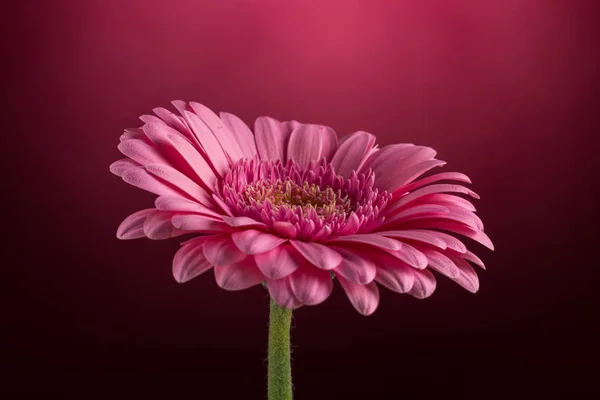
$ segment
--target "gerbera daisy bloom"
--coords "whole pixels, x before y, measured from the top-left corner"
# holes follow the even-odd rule
[[[269,117],[258,117],[252,130],[234,114],[222,113],[218,116],[205,106],[194,102],[173,101],[179,116],[163,108],[153,109],[156,116],[143,115],[143,127],[125,130],[118,148],[127,157],[112,164],[110,170],[128,183],[158,195],[154,207],[136,212],[123,221],[116,234],[121,239],[147,238],[165,239],[191,233],[197,236],[184,242],[172,261],[176,281],[185,282],[212,269],[218,285],[227,290],[241,290],[264,282],[272,298],[282,307],[292,309],[325,301],[331,295],[334,279],[338,280],[353,306],[363,315],[373,314],[379,303],[378,284],[396,292],[423,298],[430,296],[437,286],[433,271],[451,279],[469,291],[476,292],[479,286],[477,275],[470,263],[483,267],[483,263],[453,233],[469,238],[493,249],[471,202],[458,194],[479,197],[460,183],[470,183],[469,178],[459,172],[445,172],[419,178],[429,171],[444,164],[432,148],[407,144],[396,144],[377,148],[375,136],[361,130],[338,140],[334,130],[326,126],[300,123],[296,121],[281,122]]]

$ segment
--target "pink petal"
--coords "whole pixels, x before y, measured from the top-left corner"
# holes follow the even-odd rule
[[[229,235],[217,235],[209,237],[204,243],[203,250],[204,257],[215,266],[222,266],[235,264],[245,259],[247,255],[239,250],[237,248]]]
[[[131,159],[126,158],[114,162],[111,164],[109,168],[110,172],[118,176],[122,176],[123,173],[127,170],[131,168],[141,167],[139,166],[141,165],[137,163],[131,160]]]
[[[190,280],[212,268],[212,264],[205,259],[203,255],[203,244],[205,237],[196,238],[189,241],[181,247],[175,255],[173,261],[173,275],[176,281],[180,283],[184,283]]]
[[[475,206],[468,200],[458,196],[449,194],[443,194],[437,193],[424,196],[419,199],[421,202],[428,203],[432,203],[447,206],[459,207],[465,209],[469,211],[476,211]]]
[[[119,143],[118,148],[122,153],[134,161],[142,165],[153,163],[169,164],[169,163],[156,148],[150,145],[146,142],[138,139],[131,139]]]
[[[222,121],[227,127],[239,145],[243,156],[247,158],[253,158],[258,154],[257,151],[254,135],[248,126],[239,118],[233,114],[222,112],[220,115]]]
[[[414,283],[412,289],[407,293],[418,299],[423,299],[429,297],[434,291],[436,287],[436,281],[434,275],[430,271],[426,270],[413,270],[415,277]]]
[[[144,131],[140,128],[128,128],[126,129],[125,129],[123,134],[119,138],[121,142],[132,139],[139,139],[152,146],[153,144],[149,138],[145,135]]]
[[[430,160],[421,162],[410,167],[404,170],[400,173],[394,176],[394,178],[388,185],[382,186],[382,190],[383,189],[393,192],[397,191],[404,192],[403,186],[411,182],[418,177],[430,170],[436,167],[445,165],[447,162],[439,160],[434,160]]]
[[[181,214],[173,216],[172,222],[176,228],[189,232],[208,233],[217,233],[232,232],[234,229],[222,222],[216,221],[211,217],[207,217],[195,214]]]
[[[223,200],[221,200],[221,198],[215,194],[213,194],[212,199],[213,197],[213,200],[228,216],[233,217],[233,214],[231,210]]]
[[[312,242],[303,242],[295,240],[290,240],[291,245],[308,261],[313,265],[324,270],[330,270],[338,266],[342,260],[342,256],[334,250],[326,246]]]
[[[160,164],[146,164],[145,169],[153,175],[159,178],[185,193],[207,207],[210,203],[212,198],[209,193],[200,186],[179,171],[169,166]]]
[[[450,278],[456,278],[461,274],[460,270],[450,258],[441,253],[434,250],[424,248],[420,248],[420,251],[427,257],[428,261],[428,265],[433,269],[446,276]]]
[[[291,131],[280,122],[270,117],[258,117],[255,122],[255,139],[257,150],[261,160],[279,160],[284,163],[286,162],[286,151]]]
[[[280,236],[292,239],[296,237],[297,233],[297,230],[295,226],[289,222],[285,221],[275,221],[273,224],[273,231],[280,235]]]
[[[436,217],[442,214],[449,213],[449,209],[440,205],[430,204],[425,204],[409,208],[399,213],[388,218],[384,221],[383,226],[387,227],[400,225],[404,223],[418,219]]]
[[[452,232],[457,233],[470,238],[478,242],[491,250],[495,250],[493,244],[488,236],[482,231],[476,231],[461,223],[439,219],[433,219],[431,220],[426,220],[416,221],[420,228],[441,229]]]
[[[465,175],[461,173],[453,172],[445,172],[432,175],[418,180],[402,188],[407,192],[411,192],[419,188],[429,184],[435,182],[442,180],[451,180],[468,183],[472,183],[470,179]]]
[[[222,177],[229,167],[229,162],[221,145],[213,133],[205,123],[195,114],[188,111],[185,111],[183,115],[195,136],[202,147],[207,157],[217,173]]]
[[[210,130],[217,139],[225,153],[228,154],[233,163],[243,157],[242,151],[238,143],[233,135],[228,128],[219,117],[211,110],[207,107],[197,102],[190,102],[189,105]]]
[[[143,228],[144,223],[148,216],[157,210],[153,208],[138,211],[128,216],[120,225],[117,230],[117,238],[124,240],[140,238],[145,237],[145,234]]]
[[[142,167],[138,168],[131,168],[123,172],[121,178],[126,182],[132,185],[158,195],[181,197],[185,195],[180,191],[163,182],[159,179],[147,171]]]
[[[456,277],[453,278],[454,281],[467,290],[473,293],[477,292],[479,288],[479,280],[477,275],[473,268],[469,264],[469,263],[462,259],[457,257],[452,257],[452,260],[459,270],[460,270],[460,274]]]
[[[379,301],[379,292],[376,284],[372,282],[366,285],[360,285],[352,282],[338,275],[338,280],[346,293],[351,303],[358,312],[366,316],[370,315],[377,309]]]
[[[267,227],[264,223],[260,222],[248,217],[240,216],[242,217],[237,217],[221,216],[224,222],[233,227],[256,228],[267,229]]]
[[[468,194],[475,198],[480,198],[477,194],[469,189],[461,185],[447,184],[436,184],[428,186],[419,189],[397,200],[393,205],[392,210],[400,207],[423,196],[435,193],[448,193],[452,192]]]
[[[466,253],[460,255],[460,257],[464,258],[466,260],[470,261],[479,266],[483,269],[485,269],[485,265],[482,260],[473,253],[469,251],[464,252]]]
[[[287,158],[295,160],[301,168],[306,167],[310,161],[317,161],[322,157],[324,139],[328,134],[329,128],[320,125],[304,124],[299,126],[291,133],[287,149]]]
[[[399,250],[403,246],[399,241],[382,236],[379,234],[357,234],[359,235],[343,236],[337,237],[329,240],[328,243],[344,244],[347,243],[364,244],[373,246],[382,249],[393,251]]]
[[[372,257],[377,267],[375,281],[393,291],[401,294],[409,292],[413,288],[415,277],[414,270],[403,262],[395,258],[385,254],[378,254],[377,256]]]
[[[363,131],[358,131],[349,136],[339,147],[332,159],[331,163],[335,169],[337,174],[348,178],[352,172],[357,170],[368,152],[373,148],[376,139],[375,136]]]
[[[326,300],[331,293],[333,286],[333,282],[329,272],[314,267],[309,265],[305,265],[289,276],[292,291],[295,297],[302,303],[308,305],[316,305]]]
[[[252,229],[233,233],[232,238],[237,247],[246,254],[252,255],[264,253],[273,249],[287,241],[287,239],[278,237],[271,234]]]
[[[305,264],[305,261],[291,245],[286,243],[279,246],[267,252],[253,256],[258,267],[265,276],[271,279],[279,279],[289,275]]]
[[[446,243],[447,248],[455,251],[459,253],[465,253],[467,250],[466,246],[458,239],[455,237],[446,233],[441,232],[437,231],[427,230],[421,230],[419,231],[427,232],[431,235],[438,237]]]
[[[217,220],[221,220],[222,216],[215,212],[213,210],[194,201],[180,197],[170,196],[159,196],[155,201],[156,208],[163,211],[172,211],[188,213],[197,213]]]
[[[292,309],[294,309],[299,307],[303,304],[295,297],[291,288],[291,283],[289,278],[276,279],[278,280],[271,279],[267,279],[267,286],[270,294],[273,299],[278,304],[282,307]]]
[[[319,158],[325,157],[328,161],[331,160],[337,149],[338,145],[338,141],[337,136],[335,132],[332,128],[326,127],[322,127],[324,128],[322,140],[322,150]]]
[[[148,136],[158,145],[162,146],[165,152],[169,153],[170,157],[181,171],[189,170],[191,172],[190,176],[194,177],[198,177],[205,187],[211,189],[217,179],[214,172],[205,158],[199,153],[197,149],[177,132],[163,125],[158,125],[148,124],[144,126],[144,130]]]
[[[188,128],[177,115],[166,109],[161,107],[153,108],[153,112],[169,126],[174,129],[180,132],[184,133],[187,138],[191,133]]]
[[[149,238],[155,240],[162,240],[182,235],[186,233],[175,228],[171,221],[173,214],[172,212],[156,211],[149,215],[144,223],[143,230],[145,235]]]
[[[414,268],[421,269],[426,268],[428,263],[427,258],[423,253],[411,246],[403,242],[401,249],[390,253],[407,264]]]
[[[375,174],[375,185],[382,190],[386,190],[391,191],[406,183],[405,181],[413,176],[415,177],[427,171],[425,168],[414,168],[418,165],[434,161],[441,162],[433,159],[436,153],[433,149],[422,146],[416,146],[404,144],[397,144],[385,147],[373,155],[370,159],[366,161],[364,168],[371,168]]]
[[[336,247],[333,249],[342,255],[342,262],[334,269],[335,275],[340,275],[349,280],[355,283],[363,285],[370,283],[374,280],[376,273],[376,268],[374,263],[365,257],[362,256],[357,252],[344,248]]]
[[[256,266],[252,257],[249,257],[242,261],[236,264],[224,266],[214,267],[215,278],[218,285],[225,290],[234,291],[246,289],[260,283],[266,279]]]
[[[384,231],[380,232],[381,235],[388,237],[400,239],[406,239],[419,242],[426,243],[433,246],[437,247],[441,249],[446,249],[447,247],[446,243],[442,239],[435,235],[425,230],[416,230],[406,230]]]

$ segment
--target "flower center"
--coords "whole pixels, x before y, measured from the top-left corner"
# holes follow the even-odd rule
[[[242,216],[251,218],[266,225],[267,228],[282,236],[304,240],[318,240],[333,236],[349,235],[370,230],[382,222],[383,218],[379,215],[392,196],[373,187],[374,177],[372,170],[359,174],[353,172],[348,179],[336,174],[332,166],[324,159],[317,162],[310,162],[304,169],[291,159],[285,165],[278,161],[264,161],[256,159],[242,159],[235,164],[217,184],[215,194],[229,209],[234,216]]]
[[[322,188],[315,184],[309,184],[306,180],[300,185],[289,179],[282,181],[278,179],[274,183],[267,179],[261,180],[247,186],[244,195],[247,204],[258,203],[263,204],[268,201],[272,204],[274,210],[278,210],[281,207],[288,208],[293,211],[297,209],[301,210],[303,215],[307,215],[308,209],[314,209],[318,216],[326,216],[334,214],[343,214],[351,212],[351,203],[347,196],[342,196],[340,189],[336,192],[330,187]]]

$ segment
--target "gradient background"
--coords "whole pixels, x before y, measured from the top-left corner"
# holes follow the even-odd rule
[[[493,252],[472,245],[487,265],[478,295],[471,295],[449,280],[440,279],[434,297],[421,301],[382,290],[380,308],[368,319],[355,312],[338,286],[325,304],[298,310],[292,331],[296,399],[355,398],[398,398],[408,390],[489,394],[522,381],[546,379],[536,390],[541,394],[550,382],[590,376],[597,360],[597,252],[592,253],[592,241],[598,237],[597,219],[598,71],[598,1],[461,0],[451,1],[311,1],[73,1],[13,2],[2,14],[4,97],[3,117],[5,198],[10,234],[2,281],[8,282],[8,300],[3,302],[2,363],[14,376],[126,376],[159,377],[196,384],[196,398],[266,399],[265,364],[269,296],[261,286],[233,294],[219,289],[210,273],[181,286],[171,278],[171,261],[180,241],[117,241],[114,232],[124,216],[152,205],[154,196],[127,185],[108,172],[109,163],[121,157],[116,147],[123,128],[140,126],[138,116],[175,99],[196,100],[215,110],[233,112],[250,124],[258,115],[328,124],[341,135],[361,129],[377,134],[380,143],[409,142],[435,147],[449,169],[469,174],[482,200],[475,203],[497,250]],[[220,390],[222,397],[206,395]]]

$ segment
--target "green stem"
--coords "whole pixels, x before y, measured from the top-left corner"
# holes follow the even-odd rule
[[[268,400],[292,400],[291,364],[290,357],[290,330],[292,314],[292,310],[281,307],[271,298],[270,305],[269,340],[268,349]]]

